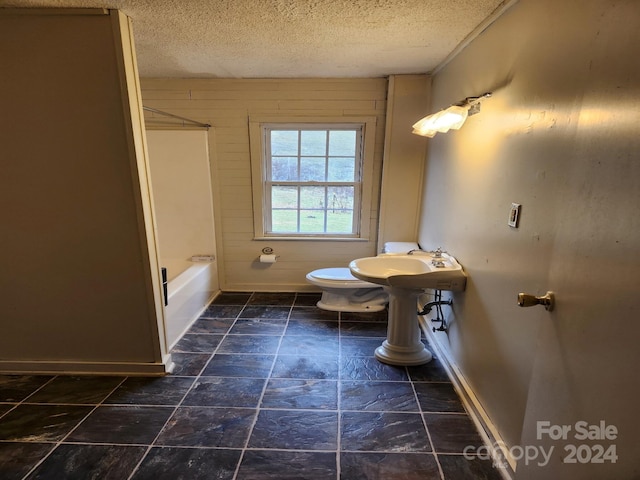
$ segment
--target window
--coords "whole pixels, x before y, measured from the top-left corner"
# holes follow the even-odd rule
[[[323,123],[319,124],[281,123],[260,123],[254,126],[253,144],[259,128],[261,159],[252,158],[255,175],[262,180],[254,201],[256,208],[256,236],[275,237],[362,238],[367,229],[362,229],[363,223],[368,223],[369,208],[362,200],[369,201],[370,195],[366,193],[364,181],[370,168],[366,168],[365,141],[366,123]]]
[[[292,129],[280,127],[266,127],[264,131],[266,148],[265,155],[266,178],[265,185],[265,202],[270,213],[266,218],[265,232],[276,234],[323,234],[352,235],[358,233],[358,211],[353,207],[360,204],[361,154],[361,128],[348,127],[340,128],[316,128]]]

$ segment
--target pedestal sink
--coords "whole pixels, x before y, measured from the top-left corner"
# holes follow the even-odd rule
[[[432,358],[431,353],[425,348],[420,339],[420,331],[417,315],[417,306],[418,296],[426,289],[461,291],[466,287],[466,276],[461,266],[455,258],[443,252],[424,252],[420,251],[413,254],[399,255],[382,255],[357,259],[350,262],[349,267],[352,274],[359,279],[382,285],[389,296],[389,313],[387,337],[381,346],[376,349],[375,355],[378,360],[387,364],[408,366],[428,363]]]

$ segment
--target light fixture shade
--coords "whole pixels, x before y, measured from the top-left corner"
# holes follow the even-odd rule
[[[452,106],[446,109],[425,117],[413,125],[413,129],[412,133],[432,138],[437,133],[445,133],[452,129],[458,130],[464,123],[468,116],[468,105],[466,106]]]
[[[458,130],[465,122],[468,116],[468,112],[469,106],[452,106],[444,110],[444,114],[440,117],[439,121],[447,131],[450,129]]]
[[[437,133],[437,129],[435,128],[436,122],[436,118],[440,113],[441,112],[427,116],[417,122],[413,126],[413,133],[420,135],[429,137],[433,137]]]
[[[430,138],[433,138],[437,132],[438,131],[426,129],[417,129],[413,128],[412,133],[418,135]]]

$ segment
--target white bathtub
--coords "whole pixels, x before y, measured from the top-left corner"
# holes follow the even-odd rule
[[[168,304],[165,308],[165,332],[168,349],[171,349],[184,334],[213,298],[217,291],[217,274],[215,270],[215,262],[197,262],[169,259],[162,259],[161,266],[167,268],[167,296]]]

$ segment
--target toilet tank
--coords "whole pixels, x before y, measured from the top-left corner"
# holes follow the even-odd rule
[[[405,254],[412,250],[415,250],[420,248],[418,244],[414,242],[385,242],[383,248],[382,253],[387,254]]]

